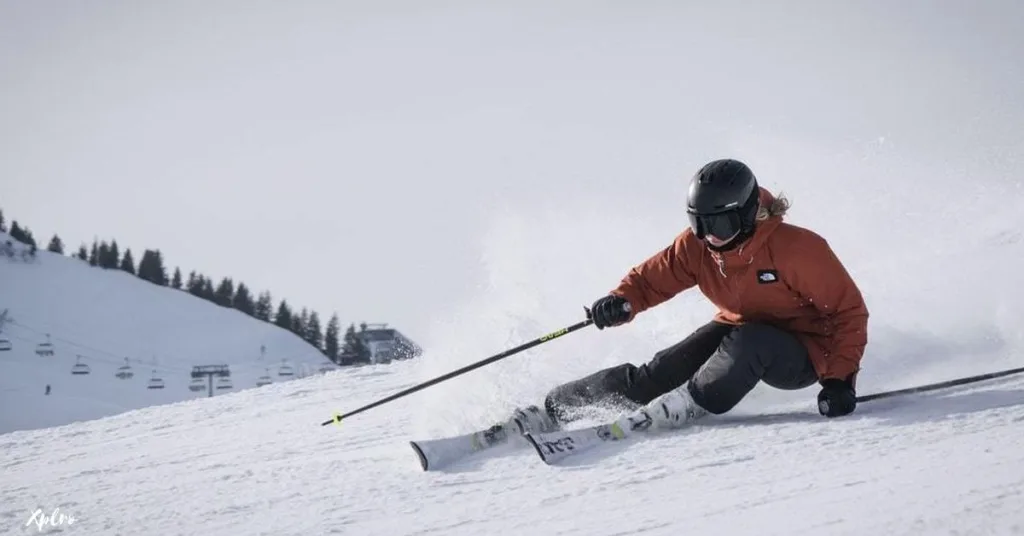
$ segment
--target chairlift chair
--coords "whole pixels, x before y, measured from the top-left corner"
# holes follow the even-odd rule
[[[265,369],[267,373],[261,376],[257,379],[256,387],[260,387],[273,383],[269,374],[269,369]]]
[[[74,375],[86,375],[90,373],[90,367],[86,364],[81,362],[81,355],[76,356],[76,364],[72,367],[71,374]]]
[[[125,357],[125,364],[119,367],[115,375],[118,378],[123,380],[127,379],[131,379],[134,375],[132,368],[129,363],[129,359]]]
[[[207,382],[202,378],[193,378],[189,385],[189,390],[193,392],[197,392],[205,390],[207,387]]]
[[[147,388],[150,389],[163,389],[165,386],[164,382],[161,378],[157,376],[156,370],[154,370],[153,375],[149,381]]]
[[[0,338],[0,351],[11,351],[12,349],[12,344],[10,340],[5,338]]]
[[[232,383],[230,379],[226,377],[220,377],[217,382],[216,389],[221,390],[231,389],[233,387]]]
[[[38,344],[36,350],[36,354],[40,356],[52,356],[55,354],[54,347],[50,340],[50,336],[48,333],[46,336],[46,341]]]
[[[288,376],[294,376],[294,371],[291,365],[284,360],[282,360],[282,364],[279,369],[278,375],[283,377]]]

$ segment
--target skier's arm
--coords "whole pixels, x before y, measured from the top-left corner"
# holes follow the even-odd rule
[[[824,330],[830,340],[825,358],[827,369],[820,380],[833,378],[847,380],[859,370],[867,340],[867,323],[869,314],[861,292],[826,240],[810,232],[792,243],[786,258],[793,259],[788,271],[787,283],[820,312]]]
[[[611,293],[626,298],[631,306],[631,319],[641,312],[666,301],[681,292],[696,285],[696,279],[690,265],[692,257],[689,250],[694,247],[695,238],[688,228],[677,237],[673,243],[630,270],[620,283]]]

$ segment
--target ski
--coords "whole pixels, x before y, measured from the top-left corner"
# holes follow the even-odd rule
[[[417,454],[423,471],[438,469],[474,454],[500,446],[508,443],[509,432],[506,426],[502,424],[498,424],[486,429],[442,438],[410,441],[410,445]]]
[[[552,465],[566,458],[589,450],[596,446],[610,442],[626,440],[636,433],[645,431],[651,426],[653,421],[647,413],[641,411],[636,414],[613,421],[597,425],[574,429],[535,434],[529,433],[524,435],[534,448],[541,459],[548,465]]]
[[[525,435],[530,429],[530,423],[536,421],[543,411],[536,406],[529,406],[515,411],[511,419],[503,423],[496,424],[486,429],[442,438],[410,441],[410,445],[416,453],[424,471],[438,469],[478,453],[511,443],[518,447],[524,447],[529,444],[525,439]]]

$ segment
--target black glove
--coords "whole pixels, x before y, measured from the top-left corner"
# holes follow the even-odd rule
[[[817,397],[819,413],[827,417],[837,417],[846,415],[852,413],[856,407],[856,395],[853,387],[850,382],[833,378],[821,382],[822,388]]]
[[[591,316],[594,322],[594,325],[601,329],[608,327],[619,325],[629,320],[631,311],[629,302],[625,298],[614,295],[609,295],[596,300],[592,306],[591,311]]]

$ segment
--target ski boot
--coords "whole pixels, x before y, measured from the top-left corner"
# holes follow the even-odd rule
[[[684,385],[660,396],[646,405],[648,412],[652,419],[655,428],[666,429],[673,429],[682,427],[691,422],[706,416],[708,412],[694,401],[688,389]]]
[[[516,408],[506,420],[495,424],[486,429],[476,433],[473,442],[474,446],[480,447],[491,446],[515,439],[523,439],[527,433],[543,433],[556,431],[560,428],[556,421],[543,409],[535,405],[530,405],[522,408]]]
[[[559,430],[559,425],[551,415],[542,408],[535,405],[530,405],[523,408],[516,409],[507,423],[511,431],[518,431],[520,435],[552,432]]]
[[[632,432],[646,430],[650,428],[667,430],[681,428],[696,420],[705,416],[709,413],[694,401],[685,385],[661,395],[633,413],[621,417],[615,421],[616,433],[622,436],[628,435]]]

